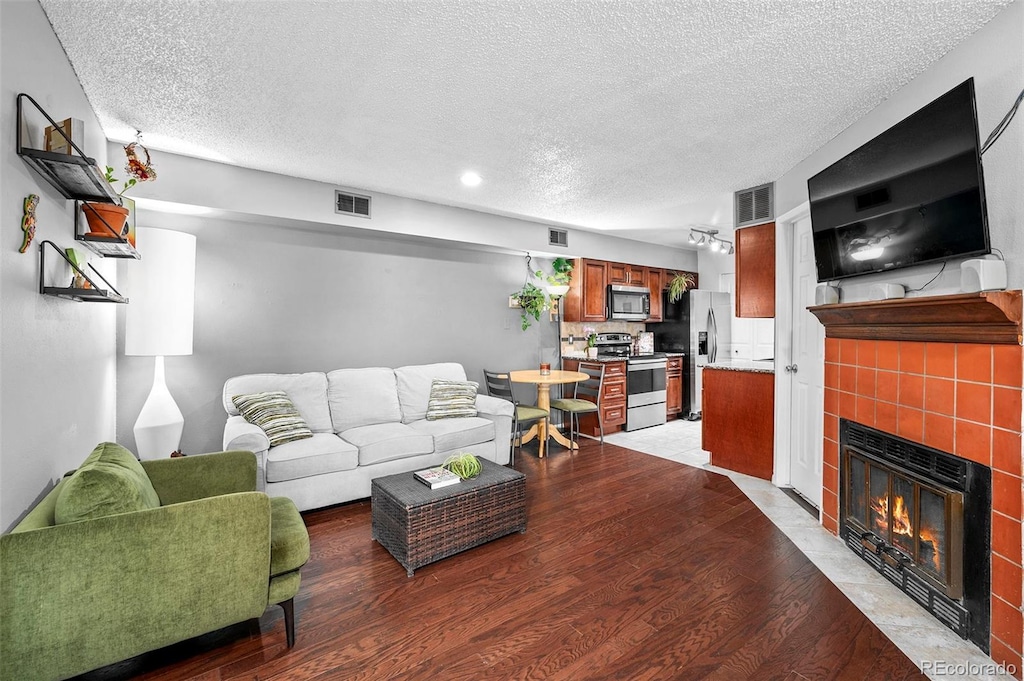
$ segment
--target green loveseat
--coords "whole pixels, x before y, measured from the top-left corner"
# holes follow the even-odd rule
[[[293,598],[299,589],[301,567],[309,558],[309,540],[302,518],[290,500],[256,492],[256,458],[251,452],[239,451],[139,462],[125,449],[113,443],[101,443],[77,471],[65,477],[11,532],[0,537],[0,680],[63,679],[258,616],[271,604],[283,605],[288,646],[294,643]]]

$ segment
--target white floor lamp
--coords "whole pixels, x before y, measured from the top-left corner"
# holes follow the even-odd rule
[[[164,367],[165,355],[192,355],[193,337],[196,239],[194,235],[162,229],[138,228],[137,243],[143,259],[126,267],[130,272],[125,289],[129,298],[126,315],[125,354],[131,356],[154,356],[155,360],[153,386],[133,428],[139,457],[143,459],[166,458],[179,447],[185,419],[166,386]]]

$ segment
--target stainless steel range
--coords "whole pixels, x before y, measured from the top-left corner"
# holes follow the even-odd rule
[[[604,333],[597,336],[598,357],[610,358],[612,357],[625,359],[627,363],[627,379],[626,383],[627,403],[625,430],[630,431],[666,423],[666,356],[662,353],[633,355],[633,337],[627,333]]]
[[[630,431],[666,423],[666,370],[667,360],[664,354],[655,353],[650,355],[632,355],[627,360],[627,405],[625,430]]]

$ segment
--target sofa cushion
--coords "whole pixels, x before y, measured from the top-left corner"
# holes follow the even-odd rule
[[[435,420],[422,420],[408,425],[418,432],[431,435],[434,440],[434,449],[438,452],[449,451],[491,441],[495,438],[495,431],[494,422],[488,419],[480,417],[470,417]]]
[[[433,378],[428,401],[428,406],[425,418],[431,420],[473,417],[477,416],[476,400],[479,384],[472,381],[453,381]]]
[[[270,576],[272,577],[299,569],[309,560],[310,546],[308,533],[303,520],[294,503],[288,497],[272,497],[270,501],[271,519],[271,553]]]
[[[392,422],[399,423],[402,418],[394,372],[392,368],[359,368],[335,370],[327,374],[328,386],[328,401],[334,430],[338,433],[361,426]]]
[[[396,423],[388,423],[357,427],[341,433],[341,437],[359,448],[358,455],[359,465],[366,465],[424,454],[428,454],[434,452],[434,440],[429,434],[421,433],[407,425]]]
[[[402,367],[395,369],[395,374],[402,414],[402,423],[411,423],[425,418],[428,405],[432,380],[436,378],[445,380],[458,381],[466,381],[465,371],[461,364],[455,363],[437,363],[426,365],[414,365]]]
[[[160,506],[160,500],[141,464],[130,451],[115,443],[105,442],[98,445],[82,464],[65,482],[56,502],[54,513],[56,523],[60,524],[98,518],[110,515],[156,508]]]
[[[312,437],[312,432],[284,391],[269,391],[249,394],[234,395],[232,400],[245,420],[260,427],[267,435],[271,448],[293,441]]]
[[[327,375],[319,371],[299,374],[252,374],[232,377],[225,382],[222,398],[224,408],[229,416],[239,415],[239,411],[232,401],[234,395],[281,390],[287,394],[312,432],[331,433],[333,429],[327,402]]]
[[[359,462],[357,448],[332,433],[316,433],[310,438],[287,443],[273,448],[267,453],[266,476],[267,482],[279,482],[339,471],[355,469]]]

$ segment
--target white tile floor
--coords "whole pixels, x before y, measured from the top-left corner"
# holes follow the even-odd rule
[[[847,549],[839,539],[819,525],[815,519],[792,499],[770,482],[710,466],[708,453],[701,449],[701,422],[673,421],[667,424],[636,431],[616,433],[606,437],[606,442],[691,466],[700,467],[727,475],[862,612],[930,678],[946,681],[966,679],[1013,679],[1009,674],[998,674],[997,664],[971,643],[962,640]]]

